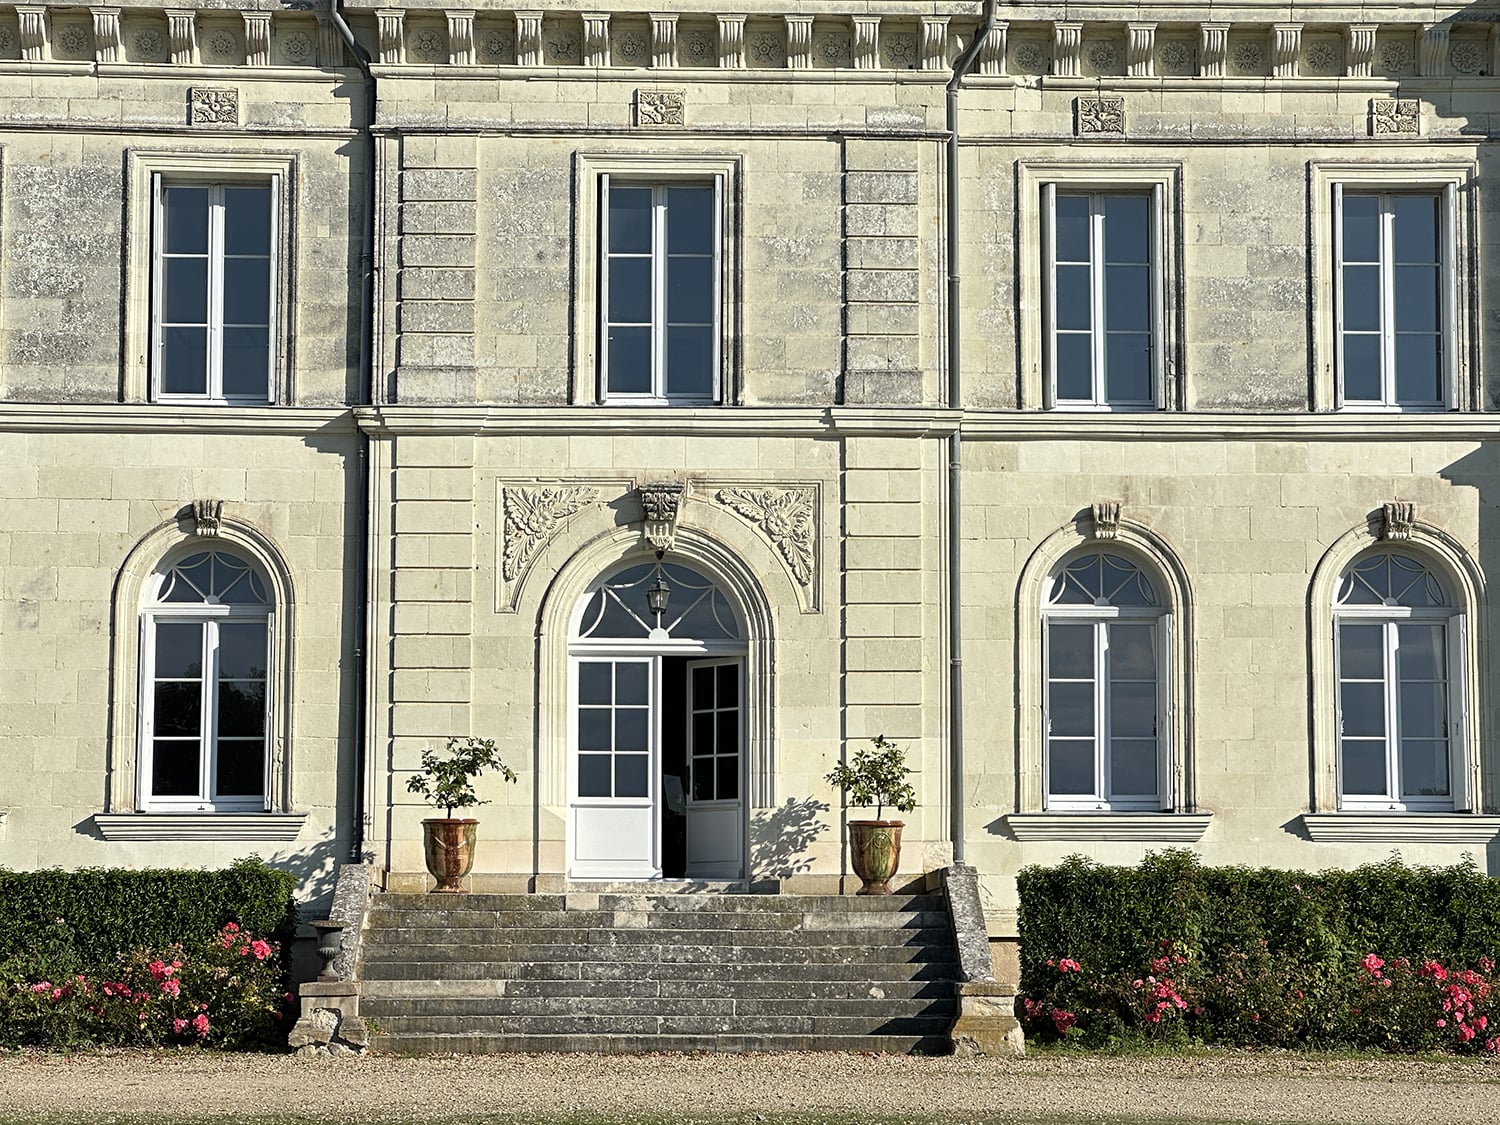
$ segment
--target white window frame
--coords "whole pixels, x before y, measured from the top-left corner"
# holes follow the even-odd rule
[[[275,605],[249,606],[199,602],[167,603],[152,600],[140,613],[138,770],[136,808],[151,812],[226,812],[271,811],[273,788],[273,705],[277,688],[274,664],[277,650]],[[216,798],[216,733],[218,724],[219,649],[217,631],[223,621],[265,621],[267,646],[262,790],[260,796],[236,796]],[[155,644],[157,624],[168,620],[204,624],[203,700],[200,714],[199,761],[200,792],[194,796],[156,796],[152,791],[154,742]],[[156,577],[153,598],[167,571],[190,552],[182,552],[163,564]],[[269,595],[274,597],[272,582],[262,573]],[[254,562],[234,552],[227,552],[255,566]]]
[[[125,279],[125,332],[127,344],[123,377],[123,399],[128,402],[159,402],[176,405],[200,404],[245,407],[292,403],[295,389],[294,348],[298,318],[295,270],[296,242],[293,221],[297,158],[290,154],[221,151],[188,153],[130,150],[127,154],[127,175],[131,191],[126,216],[127,269]],[[213,185],[270,184],[272,188],[271,302],[270,367],[265,396],[226,398],[203,394],[160,395],[158,388],[159,268],[159,186],[163,179],[168,183],[191,183]]]
[[[1018,166],[1018,238],[1016,256],[1021,377],[1020,404],[1023,409],[1112,412],[1146,412],[1180,408],[1183,390],[1178,384],[1181,295],[1180,226],[1182,164],[1178,163],[1068,163],[1022,160]],[[1055,375],[1054,256],[1054,216],[1056,194],[1138,194],[1151,196],[1149,246],[1152,282],[1151,303],[1152,402],[1111,404],[1103,400],[1102,387],[1095,386],[1092,400],[1057,400]],[[1097,306],[1093,326],[1102,329]]]
[[[1075,553],[1054,570],[1042,598],[1042,754],[1046,811],[1093,811],[1098,812],[1161,811],[1172,806],[1162,795],[1170,791],[1172,708],[1172,637],[1170,608],[1164,600],[1161,580],[1139,561],[1101,545],[1098,549]],[[1157,721],[1156,733],[1157,792],[1149,796],[1116,797],[1109,791],[1108,762],[1110,743],[1110,690],[1108,640],[1112,624],[1150,624],[1155,634],[1158,659],[1156,671]],[[1050,645],[1051,625],[1057,622],[1089,623],[1094,629],[1094,794],[1053,794],[1051,783]],[[1137,566],[1161,601],[1154,607],[1135,606],[1047,604],[1051,589],[1066,566],[1080,558],[1101,552],[1116,554]]]
[[[1475,214],[1480,204],[1476,165],[1471,160],[1392,164],[1384,152],[1378,162],[1315,161],[1311,164],[1309,186],[1312,213],[1314,322],[1312,399],[1314,411],[1360,413],[1415,413],[1478,409],[1476,381],[1475,284],[1474,246]],[[1441,205],[1442,317],[1442,372],[1444,383],[1441,402],[1402,403],[1394,399],[1393,367],[1385,368],[1381,402],[1344,400],[1341,272],[1342,199],[1345,192],[1362,194],[1438,196]],[[1382,337],[1393,336],[1392,321],[1383,321]]]
[[[573,311],[573,373],[571,398],[574,403],[642,408],[669,407],[675,410],[739,403],[742,385],[741,306],[740,186],[742,182],[742,157],[710,154],[684,149],[681,153],[621,154],[579,153],[576,158],[574,188],[574,275],[578,280]],[[713,183],[716,188],[715,274],[716,282],[715,368],[712,397],[669,397],[662,393],[662,364],[656,363],[651,394],[610,394],[607,390],[606,349],[607,332],[606,283],[607,255],[608,187],[610,183],[667,188],[676,185]],[[659,266],[653,270],[659,291],[666,271]],[[665,302],[653,305],[657,315],[664,316]],[[653,334],[658,350],[665,332]]]

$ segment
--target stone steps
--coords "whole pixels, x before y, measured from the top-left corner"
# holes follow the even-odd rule
[[[360,950],[361,1011],[379,1029],[372,1045],[389,1052],[776,1050],[940,1051],[956,1016],[959,967],[945,902],[939,895],[870,897],[612,892],[557,895],[383,895],[374,900]]]

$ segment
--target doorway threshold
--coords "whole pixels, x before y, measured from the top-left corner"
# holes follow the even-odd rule
[[[698,880],[680,879],[606,880],[568,879],[565,884],[565,893],[596,894],[705,895],[753,893],[750,884],[747,880]]]

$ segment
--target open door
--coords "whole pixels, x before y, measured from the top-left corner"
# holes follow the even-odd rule
[[[687,665],[688,683],[687,715],[690,780],[687,802],[687,855],[686,874],[689,879],[737,879],[742,876],[743,848],[742,750],[743,742],[743,661],[739,659],[690,660]]]
[[[576,754],[572,756],[570,813],[573,857],[570,874],[576,877],[599,879],[652,879],[660,876],[656,826],[657,767],[656,682],[657,661],[650,657],[579,659],[575,665]]]

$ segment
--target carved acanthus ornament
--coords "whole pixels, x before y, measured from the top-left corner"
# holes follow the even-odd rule
[[[1225,23],[1204,23],[1200,25],[1199,62],[1199,72],[1201,76],[1211,78],[1221,78],[1225,76],[1225,67],[1227,52],[1229,24]]]
[[[1092,519],[1091,532],[1093,538],[1104,540],[1113,540],[1118,538],[1119,526],[1122,506],[1120,501],[1098,501],[1093,504],[1091,510]]]
[[[636,90],[636,126],[683,126],[685,122],[685,92],[681,90]]]
[[[1080,67],[1083,23],[1070,21],[1055,23],[1053,27],[1054,35],[1052,72],[1055,76],[1066,77],[1077,77],[1080,73]]]
[[[717,491],[716,500],[757,526],[776,549],[788,566],[798,585],[810,587],[813,571],[813,539],[814,491],[806,488],[768,488],[762,489],[727,488]]]
[[[514,581],[522,572],[534,554],[558,529],[567,518],[595,500],[598,494],[596,489],[587,487],[517,487],[502,489],[503,522],[502,575],[505,580]]]
[[[1123,97],[1078,97],[1076,111],[1076,131],[1078,136],[1095,135],[1112,135],[1123,136],[1125,132],[1125,105]]]
[[[1386,502],[1383,506],[1383,517],[1379,537],[1383,540],[1411,540],[1415,520],[1415,507],[1413,502]]]
[[[1420,133],[1420,101],[1414,98],[1396,99],[1372,99],[1370,105],[1370,130],[1372,136],[1395,135],[1415,135]]]
[[[237,125],[239,121],[239,93],[237,89],[221,88],[191,87],[189,91],[189,123],[193,125]]]
[[[1156,23],[1132,23],[1127,25],[1126,63],[1128,77],[1144,78],[1153,76]]]
[[[1376,43],[1377,24],[1356,24],[1348,26],[1346,36],[1346,70],[1349,77],[1370,77],[1372,73],[1372,66]]]
[[[1008,21],[997,21],[987,34],[978,54],[978,73],[985,76],[1004,76],[1007,72],[1007,55]]]
[[[217,537],[220,533],[224,501],[216,499],[198,499],[193,502],[194,534],[201,537]]]
[[[637,491],[643,511],[643,535],[657,552],[670,551],[674,541],[682,503],[686,495],[686,485],[679,481],[660,481],[639,485]]]
[[[742,15],[719,15],[717,19],[718,41],[718,64],[720,68],[731,69],[743,69],[746,65],[745,30],[746,17]]]
[[[946,70],[948,63],[948,17],[924,16],[921,20],[920,70]]]
[[[1302,23],[1282,23],[1273,26],[1270,36],[1270,43],[1272,66],[1272,76],[1281,79],[1297,77],[1302,43]]]
[[[474,31],[474,12],[465,10],[450,10],[445,13],[447,28],[449,51],[448,57],[451,64],[469,66],[476,62]]]

